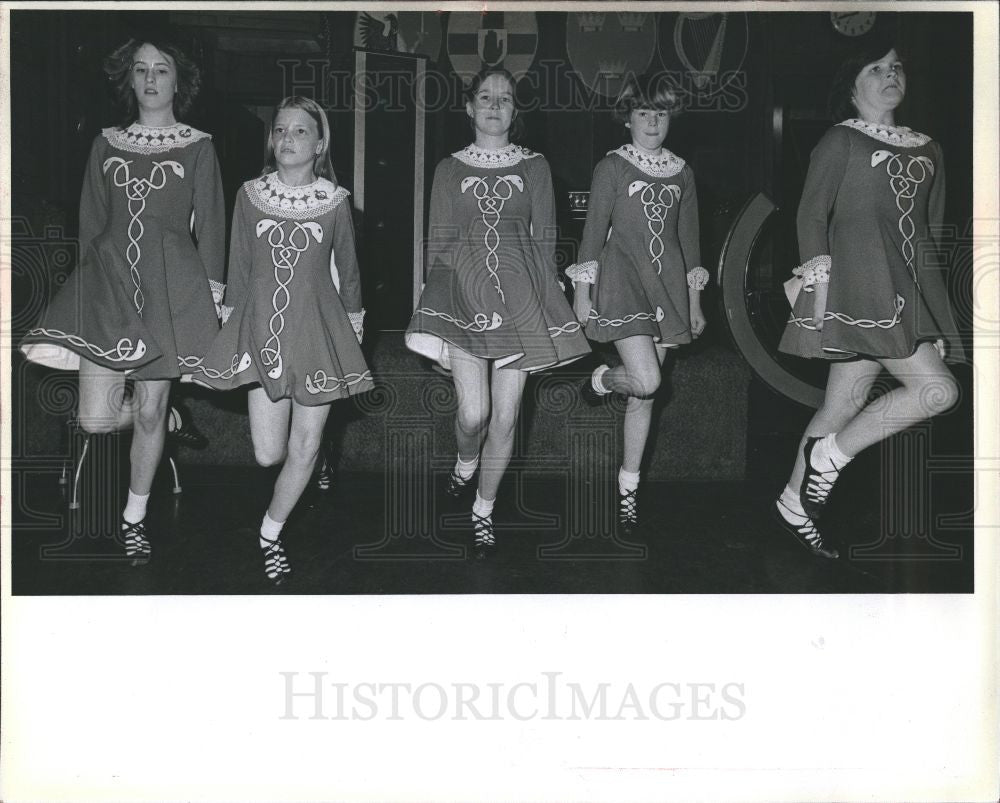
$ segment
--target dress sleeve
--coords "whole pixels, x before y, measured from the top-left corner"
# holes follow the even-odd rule
[[[81,259],[92,240],[104,230],[108,220],[109,210],[107,184],[104,178],[102,166],[104,150],[102,143],[104,139],[102,134],[94,140],[88,160],[81,193],[79,221],[79,242]]]
[[[240,307],[245,301],[249,286],[253,255],[252,230],[255,222],[247,215],[247,201],[245,195],[245,189],[241,186],[238,191],[232,222],[228,271],[224,302],[221,307],[221,320],[224,325],[234,310]]]
[[[797,215],[797,230],[801,265],[792,272],[801,278],[807,290],[813,283],[825,283],[832,268],[828,235],[830,218],[845,172],[850,150],[849,134],[843,127],[834,126],[824,136],[813,150]]]
[[[693,171],[689,166],[685,165],[683,172],[683,182],[678,219],[678,235],[689,288],[700,291],[706,286],[709,279],[709,272],[701,265],[700,242],[700,234],[697,191]]]
[[[363,309],[359,268],[356,253],[352,215],[349,201],[345,198],[334,210],[332,228],[331,276],[336,270],[336,285],[345,308],[349,314],[360,313]]]
[[[445,159],[438,164],[433,180],[428,220],[427,249],[426,255],[428,272],[438,266],[448,266],[455,257],[454,247],[459,238],[458,226],[453,216],[453,204],[449,182],[449,160]]]
[[[558,231],[556,226],[554,194],[550,168],[544,157],[537,157],[530,160],[529,164],[534,162],[529,178],[529,189],[531,196],[531,212],[530,233],[540,251],[543,265],[551,272],[554,277],[558,278],[555,255],[555,248],[558,237]]]
[[[211,140],[207,139],[201,143],[195,164],[192,230],[202,263],[217,304],[221,299],[225,289],[223,283],[225,263],[224,241],[225,235],[224,212],[224,200],[219,166]]]
[[[592,284],[596,282],[597,273],[600,267],[599,259],[607,238],[616,198],[618,180],[614,162],[611,156],[599,162],[593,173],[586,221],[576,264],[569,267],[565,274],[574,281]]]

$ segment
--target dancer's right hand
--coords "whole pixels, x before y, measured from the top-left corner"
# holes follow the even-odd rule
[[[813,319],[816,331],[822,331],[823,327],[826,309],[827,295],[828,284],[824,283],[814,284],[814,304]]]
[[[579,323],[586,325],[588,320],[592,306],[589,290],[581,290],[577,284],[574,294],[573,306],[575,315]]]

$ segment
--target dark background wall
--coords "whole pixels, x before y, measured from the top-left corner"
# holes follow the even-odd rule
[[[335,131],[335,163],[340,179],[350,188],[353,154],[352,74],[355,13],[218,13],[13,11],[11,17],[13,212],[38,226],[61,225],[69,237],[75,234],[78,196],[84,161],[94,135],[116,121],[100,66],[102,57],[129,35],[170,25],[202,66],[205,86],[190,121],[214,134],[229,205],[239,184],[260,168],[268,109],[280,98],[295,91],[317,97],[329,108]],[[745,36],[745,54],[729,54],[727,67],[737,66],[741,74],[725,100],[686,112],[673,122],[667,145],[692,164],[698,177],[705,265],[712,266],[733,216],[747,197],[762,189],[785,211],[795,207],[812,145],[827,126],[826,95],[833,70],[857,39],[836,33],[826,12],[730,14],[730,40]],[[971,216],[971,130],[972,110],[971,15],[959,13],[880,13],[868,37],[888,35],[901,44],[911,85],[898,119],[939,139],[949,160],[948,220],[962,226]],[[625,141],[625,130],[612,121],[609,101],[588,91],[576,77],[567,54],[567,13],[537,13],[538,38],[534,62],[519,86],[520,101],[527,106],[525,144],[543,152],[551,163],[566,241],[563,258],[570,261],[579,226],[570,219],[566,191],[587,189],[593,166],[605,152]],[[430,109],[427,121],[427,186],[437,159],[468,142],[468,129],[444,37],[437,55],[427,61],[436,84],[452,94],[446,110]],[[795,261],[791,215],[783,215],[775,232],[773,260],[782,276]],[[670,69],[670,34],[677,14],[655,14],[658,40],[649,70]],[[441,13],[438,21],[447,32],[449,14]]]
[[[169,25],[203,68],[203,90],[189,121],[214,135],[229,207],[240,184],[260,169],[269,110],[283,95],[311,94],[328,108],[334,130],[334,163],[340,180],[352,190],[354,154],[353,81],[355,14],[351,12],[234,13],[217,12],[12,11],[11,18],[12,190],[15,256],[12,285],[14,338],[35,322],[48,295],[72,267],[78,198],[85,159],[95,134],[116,120],[101,68],[101,58],[130,36]],[[672,122],[666,145],[693,165],[698,180],[703,263],[712,270],[729,227],[746,199],[763,190],[780,208],[759,241],[755,279],[762,294],[780,295],[779,283],[797,262],[794,214],[812,147],[831,122],[826,113],[828,85],[838,64],[856,42],[887,35],[899,44],[907,64],[910,88],[896,119],[941,141],[948,163],[947,221],[961,234],[970,225],[972,205],[972,18],[968,13],[878,13],[873,30],[855,39],[835,32],[828,12],[729,14],[729,40],[744,47],[725,51],[722,66],[735,72],[730,87],[713,102],[695,104]],[[535,14],[538,34],[534,60],[517,88],[526,123],[525,144],[544,153],[552,166],[562,236],[561,261],[571,262],[583,223],[571,216],[566,192],[588,189],[593,167],[606,151],[626,141],[625,130],[612,119],[610,100],[591,93],[577,77],[567,51],[567,26],[574,24],[571,14],[548,12]],[[427,195],[436,161],[469,141],[469,130],[445,37],[452,15],[440,13],[441,47],[425,58],[438,103],[427,113],[425,163]],[[411,284],[412,252],[391,236],[359,238],[368,308],[405,308]],[[766,389],[751,384],[749,430],[764,439],[777,430],[801,428],[803,409]],[[671,36],[678,14],[651,14],[657,37],[649,71],[677,70]],[[366,190],[394,205],[392,170],[412,167],[412,156],[382,143],[383,185]],[[710,328],[697,348],[731,348],[714,288],[705,297]],[[968,270],[952,270],[953,295],[968,302],[971,279]],[[958,236],[952,265],[968,268],[967,239]],[[959,325],[971,330],[971,313],[959,305]],[[383,304],[376,293],[401,293]],[[399,321],[381,321],[382,328],[399,328]]]

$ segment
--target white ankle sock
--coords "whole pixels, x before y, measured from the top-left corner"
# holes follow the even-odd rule
[[[260,528],[260,544],[263,548],[270,545],[266,542],[276,540],[280,535],[285,522],[283,521],[279,522],[270,518],[269,513],[265,512]]]
[[[623,468],[619,470],[618,481],[620,491],[625,492],[633,491],[638,488],[640,477],[640,472],[627,472]]]
[[[779,499],[787,509],[799,516],[805,516],[798,491],[786,485]]]
[[[606,395],[611,392],[611,391],[604,386],[602,380],[603,375],[610,369],[610,366],[603,364],[594,369],[591,378],[591,384],[594,392],[600,395]]]
[[[779,514],[784,520],[795,526],[801,526],[809,520],[808,516],[801,510],[801,506],[797,501],[795,506],[789,504],[786,500],[786,494],[784,493],[776,500],[775,504]]]
[[[148,502],[150,494],[140,495],[133,493],[130,488],[128,492],[127,502],[122,515],[124,521],[130,524],[135,524],[143,521],[146,515]]]
[[[812,450],[811,461],[813,467],[820,471],[825,472],[833,470],[840,470],[850,462],[852,457],[843,454],[836,443],[835,434],[831,433],[826,436],[816,443]]]
[[[482,498],[477,490],[474,503],[472,509],[473,514],[482,517],[489,517],[491,516],[495,500],[486,500]]]
[[[455,466],[454,471],[461,479],[466,480],[471,478],[479,464],[480,460],[478,455],[469,461],[463,461],[459,455]]]

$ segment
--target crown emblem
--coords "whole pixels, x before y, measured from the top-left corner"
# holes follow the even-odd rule
[[[623,31],[628,32],[636,32],[641,30],[644,25],[648,15],[646,14],[633,12],[617,13],[618,19]]]
[[[579,27],[582,32],[593,32],[601,30],[606,14],[602,13],[588,12],[590,13],[577,13],[577,19]]]
[[[627,69],[627,62],[622,60],[620,61],[599,61],[598,66],[598,79],[611,80],[618,80],[622,79]]]

